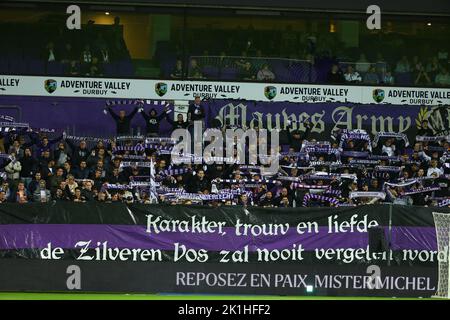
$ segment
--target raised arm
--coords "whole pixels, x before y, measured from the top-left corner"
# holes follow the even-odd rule
[[[165,114],[166,119],[169,123],[170,124],[171,124],[172,126],[176,123],[170,118],[168,113]]]
[[[138,111],[140,109],[137,107],[126,117],[131,120],[135,115]]]
[[[54,139],[50,140],[49,141],[49,145],[52,145],[58,142],[63,139],[63,135],[64,137],[63,133],[62,135]]]
[[[302,141],[303,140],[307,139],[310,133],[313,126],[312,123],[308,122],[306,124],[306,129],[302,136],[301,137]]]
[[[108,105],[107,109],[109,113],[110,113],[114,120],[118,120],[119,119],[118,115],[113,112],[111,107],[109,106]]]
[[[71,140],[66,138],[66,139],[63,140],[66,142],[70,149],[72,154],[74,153],[77,147],[75,145]]]
[[[156,121],[161,121],[166,115],[166,110],[163,110],[160,115],[158,115],[156,119],[158,120]]]
[[[31,147],[39,142],[39,137],[37,133],[35,132],[29,132],[31,133],[27,133],[28,137],[30,138],[30,142],[24,143],[23,146],[25,148]]]
[[[146,114],[144,110],[143,110],[140,112],[143,118],[144,118],[147,123],[150,119],[149,115]]]

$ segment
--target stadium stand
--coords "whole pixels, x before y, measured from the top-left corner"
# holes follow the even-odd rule
[[[324,206],[351,206],[378,203],[390,203],[407,205],[448,206],[450,164],[448,135],[435,135],[425,119],[413,142],[404,134],[383,132],[372,135],[363,130],[337,130],[330,141],[318,141],[310,137],[311,124],[307,124],[307,131],[283,130],[280,150],[272,150],[272,154],[279,157],[280,169],[269,175],[262,175],[263,165],[260,160],[243,164],[238,162],[236,144],[234,160],[216,164],[206,164],[206,159],[202,158],[202,164],[176,164],[171,157],[175,142],[160,133],[160,123],[167,120],[174,129],[192,127],[192,122],[171,118],[173,106],[167,104],[159,115],[153,108],[144,112],[142,101],[131,101],[135,106],[130,114],[117,115],[117,109],[107,108],[117,125],[117,136],[104,139],[101,135],[84,137],[53,133],[32,129],[26,124],[5,123],[0,142],[3,172],[0,201],[22,203],[32,202],[67,201],[136,202],[151,203],[149,185],[155,181],[158,202],[174,204],[179,203],[188,204],[199,203],[211,206],[240,204],[246,206],[279,207]],[[131,120],[140,113],[146,120],[145,134],[133,135]],[[154,179],[150,181],[149,166],[147,161],[154,163]],[[249,159],[250,146],[246,146],[244,151]],[[205,120],[205,113],[200,113],[197,120]]]
[[[333,297],[361,299],[450,298],[450,41],[450,8],[445,1],[381,0],[367,8],[367,1],[265,0],[99,0],[71,1],[9,0],[0,2],[0,280],[0,299],[129,299],[218,299],[247,300],[256,295],[269,299],[324,299]],[[217,314],[263,316],[279,318],[277,313],[288,308],[272,308],[269,302],[240,304],[233,301],[213,308],[203,303],[178,302],[175,308],[158,303],[157,308],[122,308],[127,314],[134,309],[152,313],[161,306],[164,316],[217,318]],[[383,313],[384,309],[366,309],[361,313],[349,309],[349,314]],[[336,308],[302,308],[300,312],[329,310],[336,315]],[[381,6],[381,25],[370,23],[378,20],[377,6]],[[118,308],[96,308],[101,313]]]
[[[46,74],[57,76],[67,75],[82,76],[99,76],[132,77],[134,72],[130,56],[122,37],[116,45],[115,39],[117,30],[114,26],[94,25],[79,32],[73,32],[61,27],[61,23],[43,21],[39,25],[22,23],[0,23],[0,32],[5,35],[3,41],[7,44],[0,54],[0,71],[4,74],[27,75],[42,75]],[[55,28],[58,32],[53,36]]]
[[[346,45],[335,30],[301,31],[293,20],[279,31],[275,20],[270,22],[269,29],[253,25],[245,20],[240,21],[240,25],[233,27],[222,18],[216,27],[189,26],[189,22],[206,18],[187,15],[188,25],[180,27],[186,34],[185,39],[178,35],[181,31],[172,26],[170,39],[154,41],[151,56],[145,61],[133,55],[127,46],[132,36],[123,32],[129,22],[121,22],[120,17],[110,24],[87,21],[78,32],[69,32],[62,27],[64,17],[49,14],[40,20],[38,24],[17,21],[0,23],[0,30],[7,45],[0,53],[0,73],[5,74],[38,75],[64,75],[102,77],[148,77],[140,66],[142,62],[156,70],[152,76],[165,79],[188,79],[266,81],[293,83],[331,83],[328,74],[335,63],[339,66],[339,72],[346,73],[349,64],[360,76],[359,84],[375,84],[409,86],[431,86],[446,87],[450,86],[448,43],[437,36],[429,39],[426,32],[418,33],[414,31],[417,26],[398,22],[398,30],[412,29],[408,34],[393,30],[392,22],[388,22],[388,31],[374,34],[361,33],[356,45]],[[264,64],[272,71],[273,77],[256,77]],[[182,65],[177,75],[173,73],[178,60]],[[196,60],[195,75],[191,65],[192,60]],[[343,78],[340,83],[354,83]],[[319,20],[314,22],[323,25],[325,21]],[[174,14],[174,20],[183,18]],[[418,42],[422,44],[420,49],[415,46]],[[85,52],[86,44],[91,47]],[[421,48],[434,48],[426,51]],[[449,27],[444,24],[442,30]],[[243,67],[247,61],[250,65]]]

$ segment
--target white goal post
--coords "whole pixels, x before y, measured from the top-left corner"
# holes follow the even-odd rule
[[[438,298],[445,298],[450,299],[450,270],[449,266],[450,262],[449,248],[450,238],[450,213],[444,213],[432,212],[435,225],[437,241],[438,263],[438,287],[436,293],[433,297]]]

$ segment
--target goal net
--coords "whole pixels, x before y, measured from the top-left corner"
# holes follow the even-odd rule
[[[450,260],[449,249],[450,227],[450,213],[443,213],[433,212],[433,216],[435,224],[436,233],[437,239],[438,261],[438,286],[437,291],[434,297],[450,299],[450,280],[449,271],[450,273],[449,264]]]

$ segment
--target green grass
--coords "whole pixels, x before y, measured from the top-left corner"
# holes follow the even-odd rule
[[[399,298],[367,297],[329,297],[307,296],[260,296],[208,295],[176,295],[154,294],[129,294],[77,293],[0,293],[0,300],[431,300],[431,298]]]

